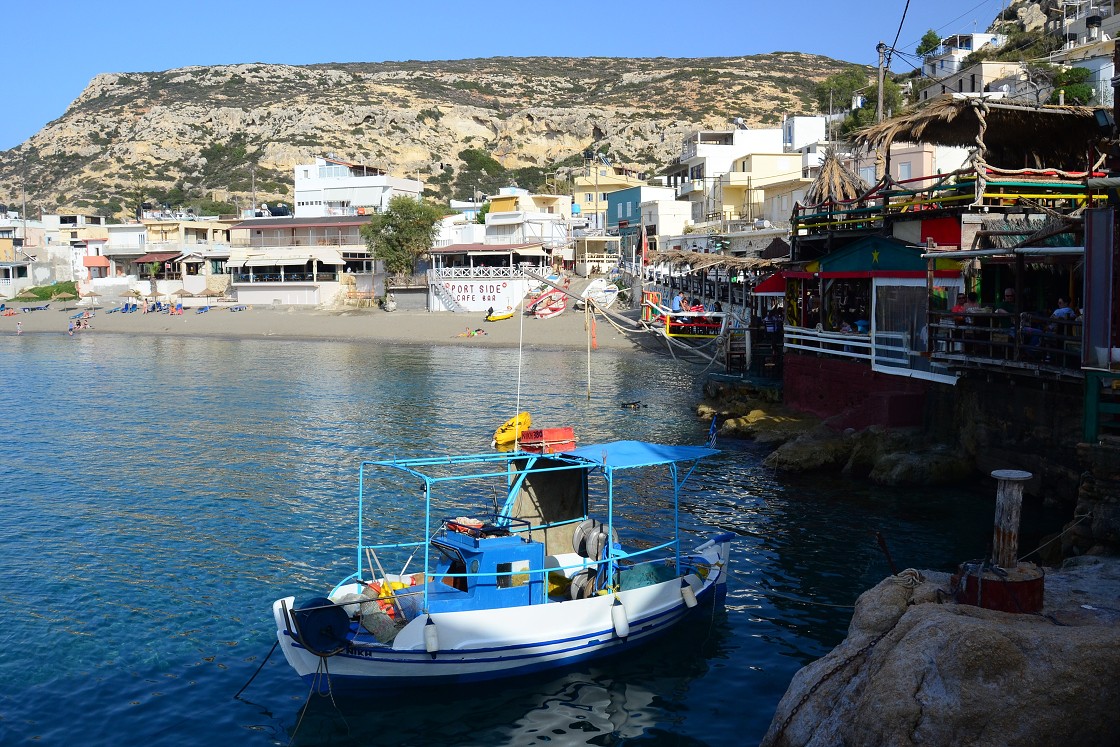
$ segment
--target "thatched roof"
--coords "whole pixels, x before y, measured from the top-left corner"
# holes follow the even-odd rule
[[[830,149],[825,154],[818,174],[805,193],[804,202],[808,205],[817,205],[830,200],[837,201],[850,201],[868,192],[870,187],[860,176],[843,164],[834,152]]]
[[[1087,170],[1097,159],[1096,145],[1103,135],[1096,122],[1093,108],[1069,106],[1026,106],[977,97],[940,96],[921,107],[861,130],[854,138],[855,144],[869,149],[886,148],[893,142],[928,143],[947,146],[976,147],[982,143],[985,148],[984,159],[987,163],[1007,169],[1028,168],[1052,168],[1077,171]]]
[[[684,250],[661,250],[648,252],[647,264],[654,264],[663,262],[675,267],[687,265],[694,271],[716,268],[731,270],[767,270],[776,269],[778,265],[773,260],[754,257],[744,257],[721,254],[696,252]]]

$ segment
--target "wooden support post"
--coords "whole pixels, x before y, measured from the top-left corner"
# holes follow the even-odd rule
[[[993,564],[1006,570],[1016,568],[1017,562],[1021,506],[1024,483],[1033,477],[1032,473],[1018,470],[997,470],[990,473],[998,482],[992,557]]]

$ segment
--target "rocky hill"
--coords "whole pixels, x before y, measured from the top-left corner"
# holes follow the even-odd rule
[[[97,75],[61,117],[19,146],[0,154],[0,203],[19,205],[25,187],[29,214],[81,208],[126,216],[140,200],[216,199],[246,206],[253,185],[259,200],[291,202],[293,164],[326,154],[384,168],[397,175],[418,174],[440,198],[469,196],[480,182],[505,177],[504,169],[527,169],[527,182],[559,167],[577,165],[584,149],[594,148],[619,161],[652,170],[678,155],[682,136],[697,128],[728,128],[737,116],[749,126],[775,126],[784,114],[813,114],[812,86],[846,65],[827,58],[801,53],[782,52],[738,58],[500,58],[447,61],[294,66],[254,64],[184,68],[162,72]]]

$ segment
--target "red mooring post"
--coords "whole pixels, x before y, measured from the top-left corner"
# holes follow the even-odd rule
[[[1044,575],[1041,568],[1031,563],[1018,561],[1019,529],[1024,484],[1034,476],[1030,472],[1015,470],[997,470],[990,473],[997,481],[997,496],[991,560],[963,563],[952,580],[954,596],[960,603],[973,605],[988,609],[1014,613],[1031,613],[1040,611],[1044,603]]]

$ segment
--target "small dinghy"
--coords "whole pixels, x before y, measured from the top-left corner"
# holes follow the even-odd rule
[[[599,309],[607,309],[616,301],[620,289],[603,278],[596,278],[585,288],[579,299],[576,300],[576,307],[580,309],[585,308],[589,298]]]
[[[529,412],[523,411],[512,417],[496,429],[491,446],[501,446],[514,444],[524,431],[531,426],[531,416]]]

